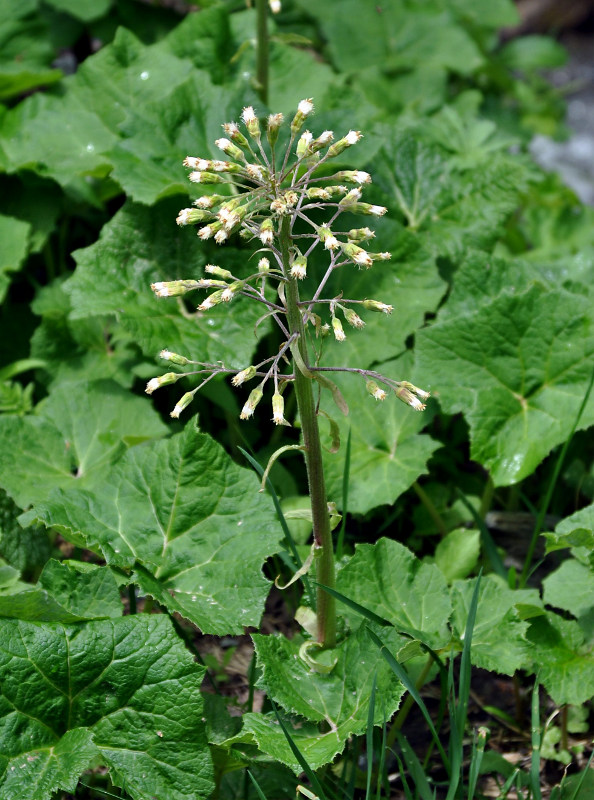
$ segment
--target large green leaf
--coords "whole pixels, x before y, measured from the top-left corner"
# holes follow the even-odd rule
[[[127,203],[104,228],[97,243],[74,254],[78,265],[75,275],[65,283],[64,288],[70,294],[73,318],[101,315],[116,315],[120,323],[147,354],[154,358],[163,347],[204,362],[224,361],[227,366],[244,367],[248,365],[257,341],[251,332],[256,321],[263,313],[259,304],[242,297],[204,313],[189,314],[181,310],[176,298],[156,298],[150,287],[152,282],[202,277],[201,267],[216,255],[198,241],[192,230],[177,228],[174,217],[180,206],[169,201],[150,208]],[[247,253],[226,247],[217,250],[216,257],[221,266],[244,275],[249,266]],[[197,306],[205,296],[204,290],[188,296],[192,305]],[[161,367],[164,373],[171,368]]]
[[[536,285],[517,295],[502,295],[472,313],[432,325],[417,334],[417,362],[416,381],[436,394],[446,413],[463,412],[470,426],[471,456],[490,470],[496,485],[506,485],[520,480],[531,473],[552,448],[565,440],[573,425],[587,388],[594,352],[593,314],[591,301],[586,297],[560,290],[548,291],[543,286]],[[594,400],[592,396],[581,418],[580,427],[586,427],[594,422]]]
[[[387,4],[380,7],[371,0],[342,0],[339,16],[332,6],[321,3],[314,6],[300,0],[307,13],[315,17],[319,22],[331,56],[336,67],[342,72],[356,72],[362,68],[375,64],[385,65],[393,69],[400,67],[409,68],[418,64],[428,64],[435,67],[440,66],[467,75],[483,63],[480,51],[465,31],[457,25],[450,14],[441,10],[438,4],[417,3],[413,4]]]
[[[553,613],[548,613],[546,617],[539,617],[532,621],[528,636],[533,645],[533,660],[538,669],[539,678],[555,702],[560,705],[565,703],[579,705],[590,700],[594,694],[594,656],[592,652],[591,635],[585,636],[578,622],[571,620],[565,620]]]
[[[574,559],[567,559],[556,570],[545,578],[543,582],[544,593],[543,595],[545,603],[550,606],[568,611],[578,618],[590,612],[594,605],[594,570]]]
[[[134,381],[139,355],[130,338],[126,337],[113,316],[105,317],[99,316],[74,319],[69,318],[72,310],[69,297],[63,290],[62,281],[57,281],[42,288],[31,305],[32,310],[43,318],[31,338],[31,357],[42,359],[46,364],[45,369],[53,385],[74,380],[110,378],[129,388]]]
[[[546,533],[547,545],[547,552],[570,547],[574,556],[587,565],[594,567],[594,503],[576,512],[559,523],[556,528],[554,533]]]
[[[451,612],[450,596],[444,575],[437,566],[423,563],[409,550],[398,542],[383,538],[374,545],[361,544],[356,547],[355,554],[337,576],[337,590],[347,597],[391,623],[399,630],[404,631],[435,648],[441,648],[450,641],[448,622]]]
[[[0,436],[7,444],[0,451],[0,483],[22,508],[46,498],[53,487],[60,487],[68,491],[81,484],[90,485],[108,472],[113,461],[119,457],[126,448],[150,438],[163,435],[166,429],[148,399],[135,397],[112,381],[82,382],[61,383],[36,409],[36,414],[24,417],[6,415],[0,416]]]
[[[404,688],[394,677],[378,649],[371,646],[364,626],[345,638],[332,652],[324,652],[324,663],[337,662],[330,672],[319,672],[299,655],[301,643],[298,637],[290,640],[283,636],[253,635],[258,662],[262,672],[259,684],[278,703],[289,712],[313,721],[326,722],[340,740],[345,741],[350,735],[362,732],[366,728],[369,701],[374,675],[377,669],[377,688],[386,705],[384,710],[379,703],[375,709],[374,724],[380,724],[396,710]],[[391,643],[396,649],[407,640],[391,631]],[[316,649],[308,651],[315,661]]]
[[[0,214],[0,302],[4,300],[10,281],[8,273],[16,271],[20,268],[27,254],[31,225],[27,222]]]
[[[349,476],[349,512],[364,513],[377,506],[392,503],[421,475],[427,473],[427,461],[440,444],[420,431],[427,421],[422,412],[411,409],[390,393],[383,402],[375,400],[367,391],[365,380],[357,375],[331,374],[331,378],[339,387],[350,409],[349,417],[343,417],[327,395],[322,406],[336,421],[340,428],[342,441],[346,442],[349,426],[352,434]],[[324,452],[324,463],[329,497],[340,505],[342,494],[345,452],[342,447],[337,453]],[[409,380],[412,367],[411,358],[406,356],[401,359],[373,366],[381,373],[396,380]],[[365,338],[366,331],[354,331],[350,339]],[[349,360],[349,366],[362,366],[355,359]],[[320,425],[323,431],[325,423],[322,419]],[[376,327],[381,327],[382,319]]]
[[[74,16],[78,19],[84,22],[89,22],[98,18],[106,14],[114,0],[47,0],[48,4],[57,10],[65,12]]]
[[[374,723],[381,724],[394,713],[405,690],[397,680],[383,659],[378,649],[373,647],[364,628],[360,628],[330,652],[325,653],[326,661],[337,661],[331,672],[325,674],[311,670],[309,665],[299,657],[300,642],[277,636],[253,636],[259,663],[263,671],[260,684],[274,700],[290,712],[306,719],[324,722],[329,730],[323,733],[306,724],[286,721],[288,730],[313,770],[330,761],[342,751],[347,739],[364,731],[368,723],[370,697],[375,675],[379,700],[375,700]],[[250,740],[249,733],[253,736],[260,749],[294,769],[297,773],[301,771],[281,729],[264,716],[260,720],[246,714],[243,731],[236,739]],[[388,636],[390,645],[397,649],[405,640],[392,630]]]
[[[234,90],[212,85],[209,73],[196,71],[188,58],[178,58],[166,40],[146,47],[128,30],[121,27],[112,43],[84,61],[75,75],[64,80],[64,96],[41,95],[30,98],[5,116],[0,136],[10,172],[26,167],[53,178],[64,186],[72,186],[92,200],[94,190],[80,179],[88,176],[105,177],[112,168],[115,177],[131,198],[150,204],[169,194],[184,194],[189,186],[181,163],[186,155],[208,156],[217,152],[213,140],[220,135],[220,124],[240,112],[244,90],[241,86]]]
[[[52,44],[48,22],[37,15],[32,14],[38,3],[4,2],[0,10],[0,51],[2,55],[0,66],[0,100],[5,100],[40,86],[52,84],[62,78],[62,71],[50,68],[50,64],[57,54]]]
[[[109,568],[86,563],[73,561],[69,563],[61,562],[50,559],[45,566],[37,585],[32,588],[27,584],[23,584],[19,591],[6,596],[0,596],[0,616],[24,620],[42,622],[76,622],[80,620],[122,616],[123,608],[117,583],[112,572]]]
[[[481,578],[476,619],[472,635],[471,660],[475,666],[504,674],[513,675],[517,669],[530,663],[532,656],[530,644],[526,639],[527,623],[521,621],[516,605],[520,599],[519,595],[508,588],[495,576],[489,575]],[[453,611],[451,625],[456,636],[463,639],[476,579],[471,579],[464,581],[455,581],[451,591]]]
[[[535,176],[534,170],[518,158],[514,159],[505,153],[479,152],[471,168],[455,162],[443,148],[429,142],[423,125],[418,124],[403,130],[386,125],[378,126],[378,132],[383,132],[383,147],[373,163],[374,180],[382,192],[378,202],[400,213],[412,232],[422,241],[424,249],[435,256],[447,256],[455,262],[460,261],[469,248],[491,249],[500,235],[500,226],[517,205],[522,191]]]
[[[114,784],[123,787],[134,800],[150,800],[157,795],[177,800],[200,800],[212,790],[212,771],[204,727],[200,689],[204,669],[195,664],[165,616],[140,615],[69,625],[0,620],[0,678],[3,689],[0,704],[0,738],[2,753],[0,761],[0,790],[5,800],[49,800],[58,789],[74,791],[80,773],[98,758],[108,767]]]
[[[130,449],[102,480],[101,484],[86,488],[54,491],[46,502],[38,503],[30,515],[62,531],[64,536],[102,554],[108,563],[126,568],[139,564],[134,577],[143,590],[171,609],[191,620],[205,632],[221,634],[242,632],[244,626],[259,624],[269,586],[261,571],[264,560],[278,549],[281,532],[268,499],[257,491],[258,481],[250,471],[238,467],[212,439],[189,424],[182,434]]]

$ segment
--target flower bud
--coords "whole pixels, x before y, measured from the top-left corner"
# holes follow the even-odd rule
[[[190,181],[196,183],[209,184],[224,183],[228,182],[225,178],[212,172],[207,172],[193,171],[188,176]]]
[[[284,197],[277,197],[272,201],[270,205],[270,209],[274,214],[281,215],[287,213],[287,206]]]
[[[366,383],[366,388],[369,394],[377,400],[384,401],[387,395],[385,391],[379,387],[377,383],[369,379]]]
[[[248,147],[249,145],[248,141],[239,129],[238,125],[233,122],[231,123],[224,123],[222,126],[224,131],[231,140],[241,147]]]
[[[258,164],[253,164],[251,163],[246,165],[243,171],[246,176],[252,181],[261,183],[265,181],[269,176],[268,171]]]
[[[188,392],[182,396],[170,414],[171,418],[179,418],[181,413],[192,401],[194,396],[194,392]]]
[[[369,173],[358,170],[342,170],[331,176],[330,177],[331,180],[344,180],[350,183],[355,183],[361,185],[371,183],[371,177]]]
[[[174,353],[168,350],[164,349],[159,353],[159,357],[170,362],[181,366],[185,366],[189,363],[189,359],[184,356]]]
[[[243,281],[236,281],[230,285],[222,291],[221,298],[221,302],[228,302],[232,300],[235,295],[243,289],[245,282]]]
[[[393,310],[393,306],[377,301],[369,299],[365,299],[362,303],[365,309],[373,311],[380,312],[387,314],[391,314]]]
[[[210,264],[207,264],[204,268],[205,273],[210,274],[216,275],[223,279],[233,279],[233,276],[231,272],[218,266]]]
[[[310,145],[313,139],[313,134],[307,130],[301,136],[298,141],[296,148],[296,154],[298,158],[302,158],[306,156],[309,151]]]
[[[322,200],[326,201],[330,200],[332,195],[327,189],[319,187],[309,187],[306,192],[308,198],[314,200]]]
[[[261,274],[267,274],[270,270],[270,263],[268,258],[262,257],[258,262],[258,272]]]
[[[213,221],[215,222],[210,223],[206,226],[198,230],[197,234],[202,240],[206,240],[212,238],[216,233],[222,229],[222,223],[218,220]]]
[[[252,391],[244,405],[239,419],[247,419],[253,415],[256,407],[262,398],[263,394],[262,389],[258,387]]]
[[[364,228],[352,229],[348,231],[348,239],[355,242],[359,242],[366,241],[375,237],[375,232],[368,227],[362,227]]]
[[[273,422],[277,425],[283,425],[288,426],[290,425],[284,417],[284,398],[280,393],[276,392],[273,396],[272,400],[273,416]]]
[[[252,138],[259,140],[261,136],[260,125],[252,106],[248,106],[243,109],[242,114],[242,120],[246,126],[248,132]]]
[[[307,260],[304,256],[300,255],[293,262],[290,272],[291,277],[300,279],[301,280],[306,277]]]
[[[300,131],[306,119],[314,110],[314,106],[311,98],[302,100],[298,105],[298,108],[291,124],[291,133],[294,135]]]
[[[400,385],[411,391],[422,399],[425,400],[430,397],[430,393],[423,390],[417,387],[411,383],[407,381],[402,381],[404,382],[400,382]]]
[[[259,230],[258,236],[263,245],[268,245],[272,244],[274,236],[274,224],[272,220],[267,217],[261,224]]]
[[[215,145],[226,154],[232,158],[238,160],[242,160],[244,156],[243,152],[232,142],[226,138],[221,138],[215,141]]]
[[[362,134],[358,131],[350,131],[347,135],[330,146],[327,152],[328,157],[332,158],[340,154],[347,148],[357,143],[362,138]]]
[[[335,339],[339,342],[343,342],[346,338],[341,321],[336,317],[332,317],[332,325]]]
[[[387,252],[373,253],[368,253],[373,261],[388,261],[392,258],[391,253]]]
[[[275,148],[274,147],[278,138],[279,130],[284,120],[284,117],[282,113],[278,113],[274,114],[270,114],[267,121],[267,138],[271,148]]]
[[[221,289],[216,291],[207,297],[198,307],[197,311],[206,311],[219,304],[223,301],[222,295],[225,290]]]
[[[209,219],[211,216],[210,212],[193,208],[183,208],[179,213],[176,222],[179,226],[184,226],[204,221],[205,219]]]
[[[332,232],[326,225],[321,226],[316,230],[321,242],[324,244],[325,249],[334,250],[338,248],[340,244]]]
[[[169,297],[183,295],[190,291],[200,287],[200,283],[195,280],[178,280],[180,281],[158,282],[151,284],[151,288],[157,297]]]
[[[227,199],[225,196],[214,194],[210,195],[204,195],[194,201],[193,205],[203,209],[209,209],[223,201]]]
[[[333,131],[330,130],[326,130],[310,143],[309,152],[313,154],[317,152],[325,147],[331,143],[334,137]]]
[[[352,209],[353,206],[360,201],[361,195],[362,193],[360,187],[355,188],[350,190],[339,202],[339,207],[341,210]]]
[[[237,174],[243,172],[243,167],[240,165],[232,162],[221,160],[214,160],[210,162],[209,169],[214,172],[219,173],[228,173]]]
[[[361,318],[354,310],[346,308],[348,309],[344,309],[344,315],[347,322],[353,327],[359,329],[363,328],[365,326],[365,322]]]
[[[410,390],[404,386],[399,387],[401,388],[394,390],[397,397],[415,410],[421,411],[425,409],[426,406]]]
[[[145,391],[149,395],[162,386],[169,385],[175,383],[182,375],[182,374],[170,372],[150,380],[147,384]]]
[[[280,13],[281,9],[281,0],[269,0],[269,5],[271,12],[271,13],[276,14]]]
[[[367,251],[351,242],[347,242],[346,244],[341,244],[341,248],[344,254],[356,264],[362,266],[364,266],[368,268],[372,266],[373,261],[370,255]]]
[[[182,165],[201,172],[211,169],[211,160],[202,158],[196,157],[187,156],[182,163]]]
[[[247,381],[251,380],[256,374],[256,367],[252,365],[239,372],[232,378],[231,382],[233,386],[238,386],[242,384]]]
[[[364,215],[383,216],[387,212],[387,208],[383,206],[374,205],[362,202],[358,202],[349,206],[349,210],[355,213],[366,214]]]

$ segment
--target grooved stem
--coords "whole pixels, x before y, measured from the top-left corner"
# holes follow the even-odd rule
[[[312,514],[314,542],[316,549],[316,582],[333,588],[335,584],[334,556],[323,469],[321,444],[311,378],[306,377],[295,364],[295,389],[302,431]],[[317,593],[317,609],[318,641],[326,647],[334,647],[336,643],[336,620],[335,599],[318,586]],[[299,307],[299,292],[296,278],[291,278],[284,288],[290,334],[299,334],[296,343],[303,362],[307,365],[308,359],[302,313]],[[291,229],[289,216],[282,219],[280,241],[283,264],[286,275],[290,273],[290,255]]]

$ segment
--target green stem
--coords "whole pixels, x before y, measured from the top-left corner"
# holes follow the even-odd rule
[[[268,76],[269,54],[269,47],[267,23],[268,13],[268,0],[256,0],[257,25],[256,68],[257,87],[260,98],[266,105],[268,101]]]
[[[484,520],[491,506],[495,490],[495,488],[492,477],[488,475],[481,500],[479,512],[480,517]]]
[[[295,364],[295,390],[304,444],[312,517],[314,541],[317,553],[316,562],[316,578],[319,583],[331,588],[335,587],[335,575],[334,556],[323,469],[321,444],[311,378],[306,377]],[[307,367],[308,359],[302,315],[299,306],[299,292],[296,279],[292,278],[286,285],[285,294],[289,331],[298,335],[296,345],[301,360]],[[326,647],[334,647],[336,642],[336,614],[334,597],[318,587],[317,592],[317,609],[318,641]],[[282,219],[280,241],[283,265],[288,276],[290,269],[291,226],[289,216]]]

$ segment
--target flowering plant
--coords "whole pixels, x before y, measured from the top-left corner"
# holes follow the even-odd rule
[[[268,382],[273,384],[272,405],[274,424],[290,425],[285,418],[283,393],[288,384],[294,384],[301,424],[311,506],[318,589],[316,606],[318,643],[331,648],[336,638],[334,599],[323,587],[334,587],[334,558],[322,460],[322,453],[312,381],[331,391],[335,401],[344,414],[349,412],[339,390],[325,375],[329,372],[352,372],[364,377],[368,393],[377,400],[384,400],[389,389],[416,410],[423,410],[428,393],[405,381],[398,381],[372,370],[340,366],[320,366],[320,351],[314,346],[317,358],[310,360],[307,335],[313,329],[316,339],[332,333],[338,343],[346,339],[342,319],[353,329],[362,329],[366,324],[354,307],[390,315],[394,307],[376,299],[347,299],[342,296],[323,296],[331,275],[342,268],[371,268],[376,261],[389,261],[390,253],[369,251],[364,245],[375,237],[370,227],[340,229],[338,221],[346,212],[380,218],[388,209],[362,201],[362,187],[371,182],[371,176],[365,171],[344,169],[328,174],[328,163],[361,140],[361,132],[352,130],[335,142],[333,131],[326,130],[316,137],[303,127],[314,108],[311,99],[302,100],[291,122],[289,136],[283,154],[276,153],[284,115],[272,113],[267,119],[264,144],[261,124],[252,107],[243,108],[242,119],[247,136],[235,122],[223,124],[226,136],[215,141],[226,161],[189,156],[184,161],[191,182],[207,186],[228,185],[231,194],[204,194],[189,208],[182,209],[177,218],[178,225],[199,224],[198,237],[224,244],[234,233],[259,242],[261,255],[255,272],[242,279],[220,265],[206,265],[204,278],[156,282],[151,286],[157,297],[181,296],[201,288],[211,291],[196,309],[199,314],[243,296],[263,305],[261,320],[272,318],[284,338],[277,352],[258,363],[237,369],[193,360],[165,349],[159,354],[166,362],[191,369],[183,373],[170,372],[148,381],[147,394],[186,375],[205,376],[198,386],[181,397],[170,414],[177,418],[191,402],[196,392],[216,375],[231,374],[234,387],[257,378],[259,382],[242,406],[241,419],[251,418]],[[300,298],[299,284],[306,278],[311,254],[320,246],[328,254],[328,262],[308,300]],[[317,223],[320,212],[329,212],[329,219]],[[325,308],[330,318],[322,320]]]

